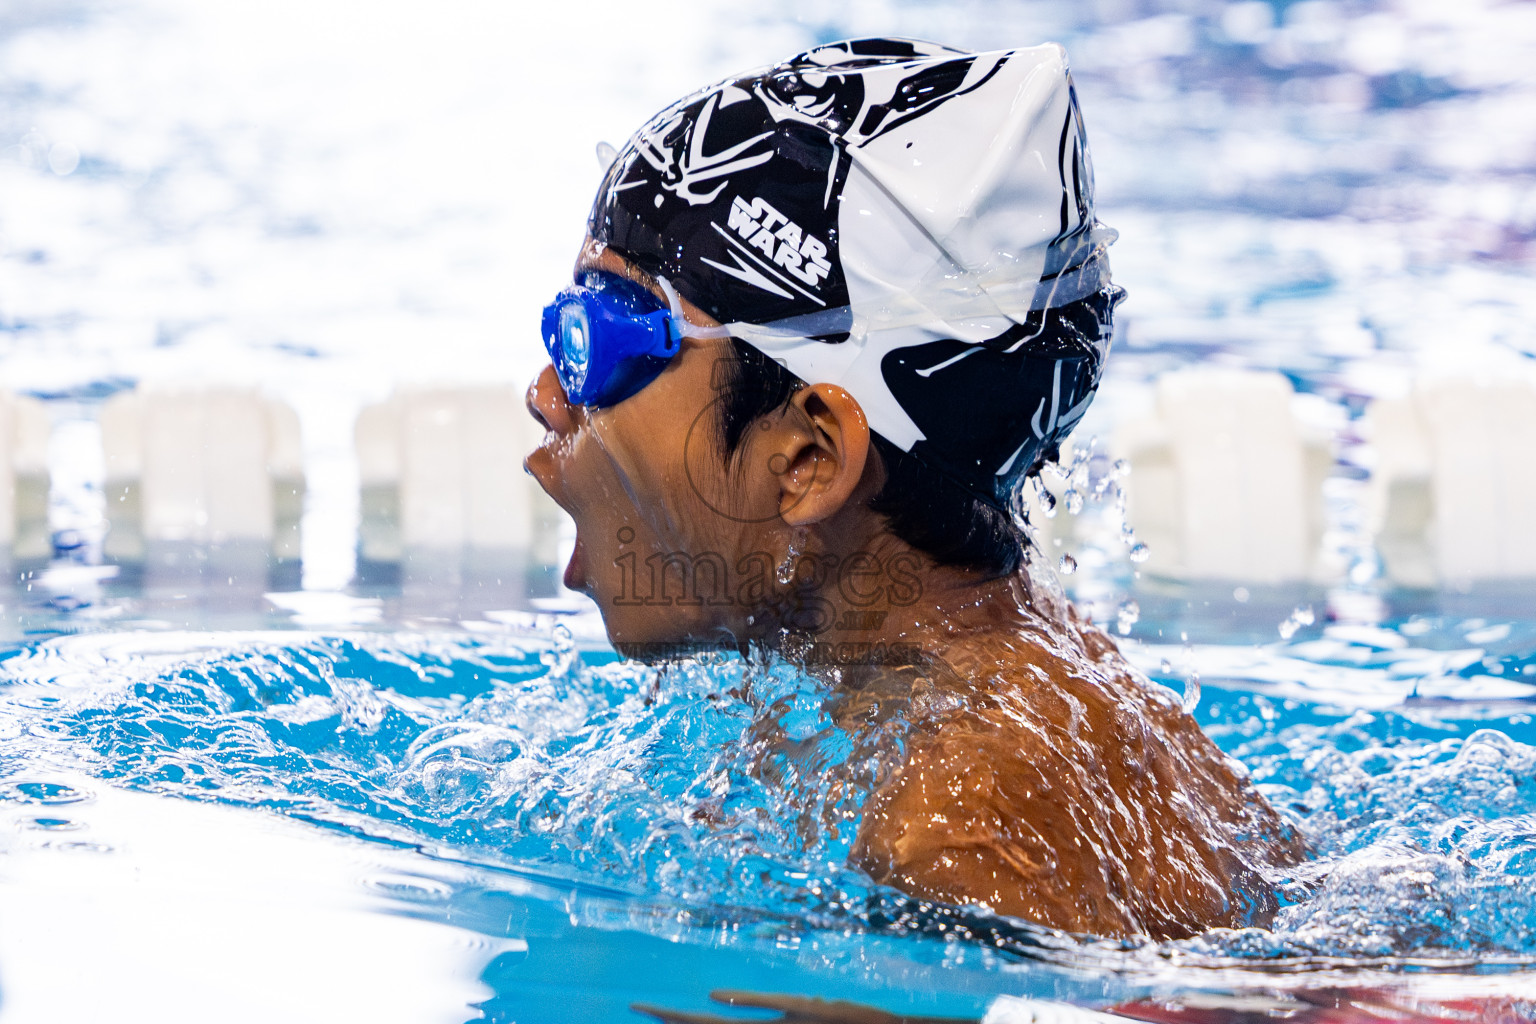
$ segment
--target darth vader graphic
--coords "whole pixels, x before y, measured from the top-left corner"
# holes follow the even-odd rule
[[[933,108],[958,92],[975,57],[931,44],[899,40],[865,40],[822,47],[773,68],[718,85],[662,111],[637,133],[609,168],[590,221],[591,236],[622,251],[649,272],[665,276],[716,319],[762,323],[847,304],[838,257],[838,204],[849,163],[840,153],[906,116]],[[731,211],[737,200],[768,207],[768,231],[802,239],[793,251],[803,258],[820,246],[830,271],[811,285],[789,271],[790,252],[777,237],[771,253],[732,225]],[[873,67],[907,69],[891,87],[872,94],[866,72]]]
[[[1097,388],[1108,347],[1108,326],[1117,293],[1106,291],[1061,310],[1045,310],[1035,322],[1023,324],[981,345],[947,339],[894,349],[883,358],[881,370],[890,391],[924,434],[910,451],[937,466],[979,496],[994,502],[1043,458],[1051,455],[1083,416]],[[1055,319],[1049,343],[1031,345],[1045,336],[1045,319]],[[967,414],[972,409],[985,411],[983,416]]]
[[[1092,171],[1080,114],[1060,47],[976,54],[909,40],[871,39],[832,44],[698,92],[660,112],[632,138],[609,167],[589,222],[589,233],[659,278],[804,380],[842,385],[861,403],[875,430],[997,505],[1012,480],[1053,449],[1081,416],[1097,385],[1113,309],[1104,247],[1114,236],[1094,219]],[[1041,331],[1051,311],[1068,308],[1065,330]]]

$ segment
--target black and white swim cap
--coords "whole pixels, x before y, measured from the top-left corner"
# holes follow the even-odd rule
[[[782,63],[711,86],[664,109],[630,139],[607,170],[589,222],[589,235],[658,277],[807,383],[839,384],[861,404],[874,431],[1000,507],[1017,481],[1060,442],[1082,415],[1096,389],[1109,342],[1114,298],[1105,248],[1116,236],[1094,218],[1092,167],[1065,53],[1059,45],[977,54],[909,40],[865,39],[823,46]],[[1044,330],[1048,312],[1073,304],[1072,331]]]

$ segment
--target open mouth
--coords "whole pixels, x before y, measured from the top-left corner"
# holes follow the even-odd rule
[[[576,518],[570,502],[563,489],[551,484],[558,479],[558,474],[550,464],[548,451],[542,446],[536,448],[525,457],[523,465],[525,470],[563,511]],[[583,557],[583,546],[578,528],[577,535],[570,558],[563,572],[562,578],[566,589],[582,591],[587,583]]]
[[[586,583],[585,570],[583,559],[583,545],[578,531],[570,558],[563,572],[563,583],[566,588],[575,591],[583,591]]]

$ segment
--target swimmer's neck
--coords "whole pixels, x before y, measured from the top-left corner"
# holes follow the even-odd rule
[[[975,570],[942,564],[882,528],[843,543],[822,543],[802,556],[803,567],[797,577],[796,612],[812,629],[787,628],[768,644],[791,659],[825,663],[828,659],[856,663],[888,657],[900,664],[900,650],[931,652],[962,635],[988,629],[1016,629],[1038,615],[1027,575],[1024,571],[992,577]]]

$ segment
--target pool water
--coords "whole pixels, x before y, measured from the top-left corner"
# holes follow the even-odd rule
[[[636,1021],[632,1003],[763,1020],[709,1001],[716,988],[824,996],[911,1014],[1005,1021],[1067,1019],[1041,999],[1180,1020],[1536,1020],[1536,588],[1525,582],[1442,591],[1395,591],[1381,577],[1360,510],[1372,457],[1355,424],[1370,400],[1404,393],[1415,375],[1527,373],[1536,350],[1533,5],[1385,0],[1092,0],[726,4],[416,5],[359,0],[66,0],[0,5],[0,381],[49,405],[54,559],[0,597],[0,1021]],[[820,683],[784,666],[711,655],[659,671],[616,661],[587,605],[551,591],[544,600],[364,589],[355,581],[358,478],[351,433],[357,410],[409,382],[521,383],[537,368],[534,315],[564,276],[599,173],[591,151],[698,84],[826,41],[862,34],[904,34],[981,48],[1057,38],[1068,46],[1094,149],[1102,217],[1120,230],[1115,275],[1129,290],[1102,394],[1078,434],[1108,436],[1162,371],[1195,364],[1282,371],[1318,408],[1336,439],[1326,542],[1339,579],[1284,588],[1153,581],[1085,525],[1067,588],[1150,678],[1176,692],[1312,844],[1315,856],[1278,881],[1284,904],[1273,926],[1166,943],[1091,941],[883,891],[844,865],[875,748],[832,727]],[[301,578],[276,591],[188,578],[154,590],[104,564],[99,405],[126,386],[188,379],[259,386],[299,413],[307,478]]]
[[[843,863],[876,757],[872,745],[831,725],[824,683],[781,664],[713,654],[655,670],[575,641],[563,621],[545,635],[509,627],[500,633],[100,633],[14,646],[3,665],[4,807],[15,824],[9,854],[100,861],[124,855],[95,805],[116,805],[119,789],[305,823],[317,832],[302,848],[348,849],[390,862],[327,893],[371,898],[373,910],[477,935],[481,1012],[490,1020],[626,1020],[632,1001],[701,1010],[711,989],[741,988],[862,1000],[894,1012],[981,1016],[996,995],[1025,995],[1103,1004],[1174,991],[1284,985],[1346,967],[1353,980],[1495,972],[1520,991],[1536,957],[1536,685],[1518,682],[1536,652],[1509,642],[1516,628],[1419,619],[1363,637],[1323,626],[1263,647],[1209,644],[1177,651],[1201,677],[1197,717],[1311,843],[1317,855],[1278,881],[1284,905],[1273,926],[1162,943],[1089,941],[973,911],[925,904],[873,885]],[[1466,692],[1385,700],[1395,668],[1410,660],[1471,682]],[[1323,681],[1331,669],[1379,676],[1382,687],[1355,690]],[[1265,673],[1295,677],[1316,672],[1312,697],[1264,680]],[[275,865],[234,859],[258,886]],[[240,920],[198,921],[212,942]],[[1156,645],[1128,643],[1140,659],[1164,659]],[[1478,674],[1503,686],[1478,694]],[[19,975],[35,953],[6,965]],[[1183,691],[1189,675],[1163,680]]]

